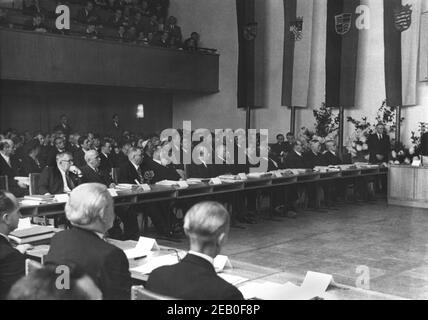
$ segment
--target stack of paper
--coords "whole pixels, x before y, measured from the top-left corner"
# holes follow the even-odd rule
[[[156,185],[166,186],[170,187],[174,186],[178,186],[178,181],[167,180],[163,180],[158,182],[157,181]]]
[[[155,239],[143,237],[140,237],[136,247],[129,249],[125,250],[124,252],[128,259],[135,259],[145,257],[153,250],[159,250],[159,247]]]
[[[127,184],[124,183],[116,185],[116,187],[117,189],[130,190],[136,187],[136,185],[131,184]]]
[[[255,298],[265,300],[308,300],[323,296],[330,284],[333,283],[333,279],[331,275],[314,272],[309,271],[306,276],[301,286],[298,286],[290,282],[283,284],[279,284],[271,282],[258,283],[250,282],[245,284],[239,288],[245,299],[253,299]]]

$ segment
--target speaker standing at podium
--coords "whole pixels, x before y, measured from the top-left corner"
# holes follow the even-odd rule
[[[387,163],[388,161],[390,150],[390,141],[389,136],[385,132],[383,123],[378,123],[376,127],[376,132],[369,136],[368,141],[369,155],[370,154],[369,162],[374,164]]]
[[[424,132],[421,136],[421,141],[420,139],[421,145],[421,155],[424,156],[428,156],[428,132]]]

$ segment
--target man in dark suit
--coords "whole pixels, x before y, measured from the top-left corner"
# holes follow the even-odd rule
[[[71,267],[75,266],[87,273],[101,290],[104,300],[125,300],[130,299],[131,279],[129,271],[129,264],[125,254],[122,250],[106,242],[103,237],[107,231],[112,228],[115,217],[112,197],[104,185],[93,183],[81,185],[74,189],[65,208],[66,216],[73,226],[72,228],[58,233],[52,238],[50,248],[45,260],[46,265],[67,265]]]
[[[51,167],[55,166],[56,162],[56,157],[58,154],[66,152],[66,146],[64,138],[63,138],[59,136],[55,138],[54,143],[54,147],[51,148],[48,152],[46,165]]]
[[[226,240],[229,230],[230,218],[226,209],[220,204],[216,202],[202,202],[192,207],[187,213],[185,217],[184,226],[185,232],[190,241],[190,250],[184,259],[175,265],[161,267],[152,271],[146,284],[146,288],[156,293],[181,299],[200,300],[242,300],[243,296],[238,289],[221,278],[216,273],[213,263],[214,259],[220,252]]]
[[[79,168],[83,168],[86,164],[85,157],[86,152],[88,152],[91,148],[91,142],[88,136],[84,135],[78,138],[78,142],[79,148],[73,155],[75,165]]]
[[[163,209],[159,211],[159,207],[155,204],[144,205],[146,206],[123,207],[116,212],[124,224],[125,238],[138,239],[139,233],[137,219],[137,211],[141,212],[144,211],[150,217],[160,236],[165,237],[172,237],[171,225],[170,222],[169,211]],[[128,162],[122,165],[119,169],[119,183],[136,184],[150,184],[155,177],[155,172],[147,167],[143,170],[143,162],[144,160],[142,150],[137,148],[133,147],[128,152]],[[158,179],[159,175],[155,178]]]
[[[377,164],[384,163],[388,163],[390,150],[391,149],[389,136],[385,133],[385,129],[383,123],[378,123],[376,127],[376,132],[368,137],[368,147],[370,156],[369,161],[370,163]]]
[[[337,154],[337,146],[335,141],[333,140],[329,140],[325,142],[325,144],[326,150],[322,156],[322,162],[324,166],[328,166],[332,165],[333,166],[342,164],[341,160]]]
[[[320,153],[321,146],[319,140],[311,140],[310,145],[311,150],[307,151],[303,155],[304,160],[308,168],[312,169],[318,166],[323,166],[323,161],[322,157]]]
[[[23,254],[16,249],[13,248],[9,241],[8,235],[17,228],[20,216],[19,207],[15,197],[11,193],[0,191],[0,272],[0,300],[4,300],[12,285],[18,280],[25,275],[25,258]]]
[[[422,132],[421,135],[420,143],[421,147],[421,155],[426,156],[428,156],[428,132]],[[425,127],[424,125],[424,129],[425,131]]]
[[[109,131],[109,135],[115,139],[117,142],[120,137],[121,137],[123,130],[121,124],[120,126],[119,118],[118,114],[114,114],[112,118],[112,122],[111,127]]]
[[[53,132],[61,132],[65,134],[67,139],[70,134],[71,134],[72,130],[69,124],[68,125],[68,120],[67,116],[63,114],[63,115],[60,116],[60,123],[53,128]]]
[[[112,149],[112,144],[110,140],[106,139],[105,139],[101,142],[101,146],[99,156],[101,161],[100,164],[100,170],[107,172],[111,172],[111,170],[114,166],[112,154],[111,155]]]
[[[77,20],[82,23],[88,24],[89,23],[97,24],[101,21],[95,11],[94,4],[92,0],[88,0],[85,7],[79,10],[76,16],[76,20]]]
[[[43,166],[39,158],[39,155],[41,148],[40,144],[38,140],[33,139],[24,146],[25,151],[25,155],[22,160],[22,174],[23,176],[27,176],[32,173],[41,173]]]
[[[101,170],[100,167],[100,158],[96,150],[91,150],[86,153],[85,158],[87,165],[81,169],[82,173],[81,183],[98,183],[103,184],[108,187],[114,187],[110,174],[110,172]]]
[[[306,163],[302,153],[303,150],[301,142],[297,140],[294,144],[293,146],[293,150],[287,154],[286,158],[285,159],[285,168],[294,169],[301,169],[308,168],[308,164]]]
[[[20,169],[20,165],[17,159],[13,155],[15,151],[15,147],[13,141],[8,139],[3,139],[5,140],[0,141],[0,176],[7,176],[9,189],[15,196],[20,197],[24,196],[28,191],[28,186],[14,179],[19,173]]]
[[[73,158],[71,154],[67,152],[57,154],[56,159],[56,165],[53,167],[45,167],[42,172],[40,177],[39,184],[39,192],[42,194],[60,194],[69,192],[75,188],[79,183],[79,179],[74,173],[70,172],[70,168],[73,163]]]
[[[279,134],[276,136],[277,142],[271,146],[272,158],[277,162],[282,162],[281,160],[285,157],[288,151],[288,146],[285,142],[285,138],[283,134]]]

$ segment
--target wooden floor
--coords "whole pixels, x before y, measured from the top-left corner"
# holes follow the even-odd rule
[[[232,229],[226,246],[223,253],[229,256],[232,261],[240,261],[277,269],[303,277],[309,270],[332,274],[336,282],[354,286],[359,275],[356,270],[358,266],[363,265],[369,267],[370,279],[370,290],[413,299],[428,299],[428,210],[388,206],[384,199],[371,204],[341,204],[338,209],[325,212],[301,212],[296,219],[283,218],[278,221],[261,220],[255,225],[245,225],[246,229]],[[165,242],[160,243],[186,249],[188,245],[186,240],[179,245]]]

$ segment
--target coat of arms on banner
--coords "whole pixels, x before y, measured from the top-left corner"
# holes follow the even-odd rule
[[[343,35],[349,32],[351,28],[352,22],[352,14],[350,13],[343,13],[339,15],[336,15],[335,18],[335,30],[337,34],[342,35]]]
[[[257,30],[258,24],[255,22],[249,22],[251,23],[247,23],[245,27],[244,26],[243,35],[245,40],[250,41],[255,40],[255,39],[257,36]]]
[[[290,22],[290,28],[289,26],[290,36],[293,41],[298,41],[302,40],[303,36],[303,17],[296,17],[298,18],[294,21]]]
[[[394,9],[394,24],[396,29],[400,32],[406,31],[406,30],[410,28],[412,21],[412,10],[411,5],[407,4],[408,5],[397,7],[399,8]]]

